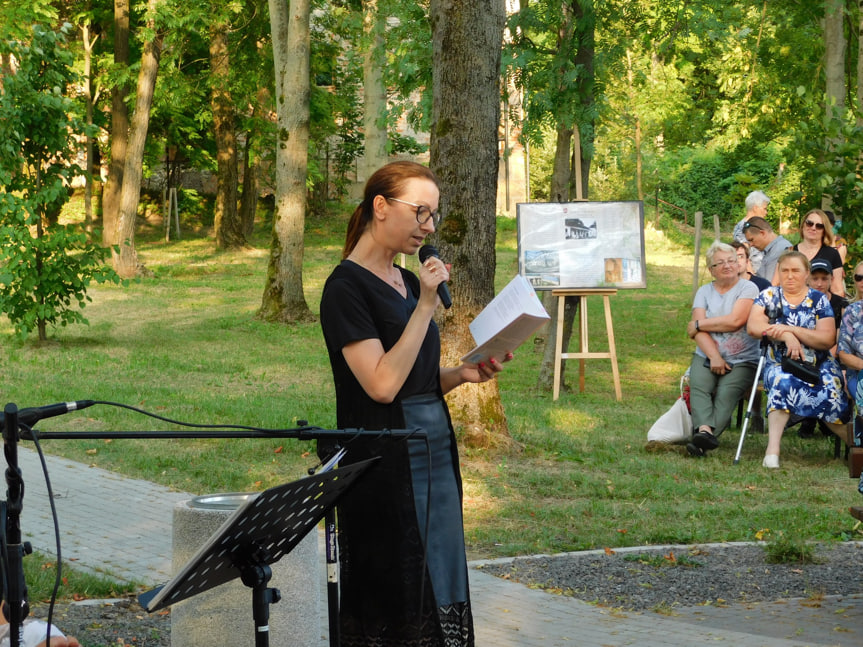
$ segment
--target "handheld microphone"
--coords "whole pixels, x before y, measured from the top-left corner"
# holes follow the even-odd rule
[[[74,411],[89,407],[97,403],[92,400],[82,400],[53,404],[40,407],[26,408],[18,411],[18,420],[20,424],[31,426],[42,419],[61,415]],[[0,413],[0,426],[5,425],[5,414]]]
[[[437,287],[437,293],[444,307],[448,309],[452,304],[452,300],[446,282],[441,282]],[[423,263],[430,257],[440,258],[437,250],[434,246],[426,244],[420,248],[418,253],[420,262]]]

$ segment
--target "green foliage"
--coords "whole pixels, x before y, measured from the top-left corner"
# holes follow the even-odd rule
[[[829,201],[838,219],[842,221],[841,234],[848,240],[849,250],[848,263],[852,265],[863,258],[863,179],[860,174],[860,152],[863,148],[863,128],[852,113],[836,114],[834,110],[827,110],[819,103],[813,101],[811,118],[801,121],[797,126],[794,140],[789,147],[789,153],[798,165],[806,169],[799,192],[793,196],[801,203],[801,210],[821,206],[823,201]]]
[[[57,34],[35,25],[29,45],[18,41],[6,41],[0,44],[0,53],[14,56],[18,63],[16,72],[3,76],[3,92],[0,98],[0,270],[0,307],[23,337],[36,329],[43,340],[46,324],[65,326],[70,323],[87,323],[77,308],[83,308],[87,300],[87,287],[91,282],[120,281],[115,273],[102,263],[108,251],[88,242],[85,232],[78,227],[59,224],[56,217],[69,195],[66,188],[74,175],[82,172],[76,165],[68,163],[76,149],[74,136],[85,133],[84,125],[75,118],[71,102],[64,94],[74,79],[70,69],[71,56],[64,45],[71,26],[65,25]]]
[[[809,564],[816,563],[815,552],[813,546],[805,541],[798,539],[793,539],[782,533],[774,540],[767,543],[765,547],[766,562],[776,564]]]

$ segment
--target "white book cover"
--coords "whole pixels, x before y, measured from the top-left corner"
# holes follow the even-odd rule
[[[497,361],[502,362],[507,353],[513,352],[550,318],[530,282],[523,275],[516,275],[468,326],[477,346],[462,358],[462,361],[476,364],[487,361],[492,357]]]

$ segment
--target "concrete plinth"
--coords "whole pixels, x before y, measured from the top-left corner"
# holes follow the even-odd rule
[[[316,532],[312,530],[293,551],[271,566],[273,574],[268,586],[281,590],[281,602],[270,605],[269,641],[270,647],[306,647],[321,643],[320,615],[321,609],[320,583],[322,577]],[[171,647],[199,647],[207,645],[230,645],[234,647],[255,647],[255,637],[251,589],[237,579],[174,604],[171,608]],[[177,573],[250,495],[234,493],[199,497],[176,504],[173,517],[173,546],[172,573]]]

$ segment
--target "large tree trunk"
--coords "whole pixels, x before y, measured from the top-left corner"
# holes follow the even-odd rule
[[[228,41],[228,26],[224,24],[213,25],[209,49],[212,81],[211,102],[213,114],[217,164],[217,190],[214,209],[214,224],[216,244],[220,249],[234,249],[243,247],[246,242],[237,207],[238,187],[238,158],[233,101],[230,89],[230,65]]]
[[[565,202],[574,198],[584,200],[588,199],[589,175],[593,143],[594,122],[592,118],[585,123],[576,124],[574,129],[569,123],[559,123],[557,127],[557,144],[551,190],[551,196],[563,196]],[[563,4],[567,17],[560,31],[561,39],[559,46],[563,50],[576,49],[573,65],[580,70],[576,82],[579,106],[568,112],[587,115],[594,115],[594,100],[593,85],[594,27],[595,21],[592,2],[582,5],[581,0],[571,0]],[[551,296],[551,292],[547,290],[544,294],[543,302],[551,318],[547,331],[545,348],[537,383],[540,390],[554,389],[554,365],[556,357],[557,323],[560,300]],[[561,336],[563,352],[567,352],[578,307],[586,307],[586,302],[579,304],[578,297],[566,297],[564,301],[564,328]],[[559,382],[560,391],[565,389],[565,361],[562,360]],[[569,182],[566,189],[561,188],[562,181],[576,175],[575,182]],[[582,188],[579,195],[573,184]],[[562,69],[561,73],[568,76],[568,70]],[[565,39],[577,39],[569,44]],[[571,147],[570,142],[574,137],[575,145]],[[567,167],[563,166],[563,160],[567,160]]]
[[[119,244],[117,225],[120,198],[128,139],[129,127],[129,116],[125,100],[129,90],[123,83],[112,88],[111,135],[111,149],[107,180],[103,190],[102,205],[102,243],[106,246]],[[129,37],[129,0],[114,0],[114,64],[119,67],[128,67],[130,60]]]
[[[384,34],[386,16],[379,14],[377,0],[363,0],[363,18],[365,37],[365,46],[363,64],[364,153],[361,162],[359,180],[364,182],[376,170],[385,164],[388,158],[387,152],[386,91],[383,80],[383,67],[385,63]]]
[[[160,0],[148,0],[148,12],[151,17],[148,21],[148,28],[154,31],[154,38],[145,44],[142,56],[142,63],[138,78],[136,102],[132,118],[128,147],[123,174],[123,179],[117,225],[119,249],[112,251],[114,269],[122,278],[130,278],[139,274],[142,269],[139,265],[134,239],[136,226],[137,209],[140,196],[144,150],[148,130],[149,118],[157,76],[162,42],[162,35],[155,25],[156,10]]]
[[[442,360],[445,365],[458,364],[460,356],[474,345],[467,325],[494,295],[495,259],[495,218],[498,169],[498,130],[500,122],[500,62],[505,12],[504,0],[477,0],[459,3],[448,0],[432,0],[430,6],[433,49],[433,94],[431,148],[431,166],[441,182],[441,209],[446,216],[439,236],[442,257],[453,264],[451,283],[454,304],[442,317]],[[491,431],[508,432],[497,381],[490,381],[482,385],[464,385],[447,396],[454,421],[460,426],[467,426],[470,440],[489,441]]]
[[[310,109],[310,0],[292,0],[289,9],[285,0],[269,0],[274,56],[277,116],[278,120],[276,148],[276,200],[269,265],[259,316],[264,320],[287,322],[309,320],[312,316],[304,298],[302,274]]]

